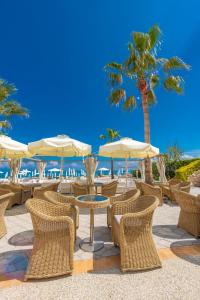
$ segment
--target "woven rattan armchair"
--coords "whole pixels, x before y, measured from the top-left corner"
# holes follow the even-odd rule
[[[10,201],[12,201],[12,197],[14,197],[14,193],[13,193],[7,192],[9,193],[1,194],[0,199],[0,238],[2,238],[7,232],[6,226],[4,218],[5,211]]]
[[[161,262],[157,253],[155,245],[153,240],[152,233],[152,220],[154,211],[159,204],[158,198],[154,196],[142,196],[132,202],[132,206],[130,206],[129,211],[124,210],[125,214],[119,215],[114,215],[112,230],[112,235],[113,241],[115,245],[119,245],[120,249],[121,267],[122,271],[137,271],[145,269],[150,269],[158,267],[161,267]]]
[[[76,206],[74,204],[75,197],[71,196],[66,196],[56,192],[51,191],[47,191],[43,194],[45,195],[45,199],[52,203],[56,205],[66,206],[69,207],[69,216],[73,219],[75,227],[76,228],[80,227],[79,226],[79,208]]]
[[[174,190],[179,190],[190,193],[190,182],[180,182],[177,184],[171,184],[168,186],[164,186],[162,187],[163,195],[167,196],[171,201],[176,202],[176,199],[174,195]]]
[[[196,196],[190,194],[179,190],[175,190],[174,192],[175,198],[180,207],[180,212],[179,216],[178,225],[177,226],[185,230],[195,236],[196,238],[200,236],[200,195]]]
[[[7,193],[8,191],[14,193],[14,196],[10,198],[7,208],[8,209],[10,209],[13,205],[17,204],[21,204],[22,202],[22,194],[23,192],[21,187],[19,187],[21,186],[16,184],[10,183],[6,184],[0,184],[0,189],[5,190],[6,190]]]
[[[45,199],[45,196],[44,195],[46,191],[55,191],[55,193],[58,189],[58,185],[59,187],[60,182],[56,182],[58,183],[55,183],[48,185],[44,187],[37,187],[34,189],[33,196],[34,198]]]
[[[152,195],[156,196],[159,200],[159,205],[163,205],[163,199],[162,190],[159,186],[155,186],[151,185],[141,182],[142,195]]]
[[[72,188],[74,196],[85,195],[89,193],[88,186],[89,185],[84,184],[80,184],[76,182],[75,182],[73,183],[72,184]]]
[[[118,181],[117,183],[117,181],[113,181],[107,184],[103,184],[101,188],[101,194],[104,196],[108,197],[115,196],[117,188]]]
[[[26,203],[26,209],[30,212],[33,225],[34,235],[34,241],[32,253],[29,261],[28,268],[26,273],[25,280],[33,278],[45,278],[63,275],[66,274],[71,273],[73,269],[74,238],[74,227],[73,220],[68,216],[69,208],[62,206],[58,206],[43,200],[34,198],[28,200]]]
[[[120,208],[125,206],[123,205],[127,205],[136,199],[140,196],[140,190],[134,188],[122,194],[110,197],[110,204],[107,208],[107,226],[110,227],[112,226],[112,208],[114,205],[114,210],[116,214],[120,214],[121,212]]]

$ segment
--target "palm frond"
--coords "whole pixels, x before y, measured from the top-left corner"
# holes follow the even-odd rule
[[[3,120],[5,121],[0,121],[0,131],[3,130],[11,128],[11,125],[9,121],[7,120]]]
[[[144,63],[143,61],[144,69],[148,70],[153,69],[156,67],[156,61],[155,57],[148,52],[146,52],[143,57]]]
[[[136,106],[136,100],[134,96],[130,96],[124,101],[123,105],[123,109],[126,111],[132,111]]]
[[[176,57],[173,57],[169,59],[163,64],[163,69],[166,73],[167,72],[171,70],[181,69],[184,70],[190,70],[191,67],[187,64],[183,62],[180,58]]]
[[[158,85],[160,84],[160,80],[158,75],[156,75],[152,74],[150,78],[150,88],[153,89]]]
[[[150,50],[156,45],[159,40],[161,33],[161,31],[159,27],[160,26],[154,25],[150,28],[149,33],[149,40],[150,38],[149,45],[149,50]]]
[[[120,135],[118,131],[114,129],[108,128],[107,127],[107,132],[109,140],[113,141],[114,140],[120,137]]]
[[[133,32],[132,35],[135,47],[140,54],[140,55],[142,54],[148,49],[149,45],[149,38],[148,34],[140,32]]]
[[[178,94],[182,94],[183,93],[183,89],[181,85],[183,82],[183,81],[182,77],[178,76],[171,76],[167,78],[164,82],[164,86],[166,90],[170,91],[174,91],[178,93]]]
[[[130,55],[127,60],[126,60],[124,64],[126,68],[128,68],[132,66],[132,68],[134,64],[136,59],[136,55],[135,50],[131,42],[130,44],[129,42],[128,46],[129,52],[130,50]]]
[[[113,62],[106,64],[104,68],[105,70],[109,69],[113,69],[118,71],[122,71],[123,67],[122,64],[120,64],[116,62]]]
[[[6,81],[2,79],[0,79],[0,102],[4,101],[7,98],[12,94],[16,92],[17,90],[14,84],[9,83]]]
[[[156,103],[156,97],[154,93],[153,89],[149,89],[146,94],[147,98],[147,103],[150,105],[152,105]]]
[[[111,105],[119,105],[119,104],[121,100],[126,98],[126,93],[124,89],[118,89],[113,91],[112,91],[109,97],[109,98]]]
[[[108,73],[108,81],[111,85],[112,86],[118,85],[122,84],[122,75],[120,74],[112,73]]]
[[[27,109],[23,107],[17,102],[13,100],[10,100],[1,105],[0,110],[0,114],[4,116],[13,116],[11,115],[23,116],[28,117],[28,111]]]
[[[106,139],[106,135],[105,134],[101,134],[99,137],[99,139],[105,140]]]

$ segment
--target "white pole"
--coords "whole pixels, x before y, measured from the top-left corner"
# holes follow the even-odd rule
[[[127,181],[128,177],[127,179],[128,175],[128,159],[126,157],[126,191],[127,189]]]
[[[64,158],[62,156],[60,159],[60,179],[64,178],[63,177],[63,162]]]

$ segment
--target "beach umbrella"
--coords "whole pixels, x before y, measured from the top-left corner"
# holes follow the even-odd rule
[[[16,141],[7,136],[3,135],[0,135],[0,158],[17,158],[30,157],[32,156],[28,149],[27,145],[24,144]]]
[[[149,158],[157,156],[159,153],[159,149],[149,144],[137,141],[130,138],[123,138],[115,142],[109,143],[99,147],[99,155],[102,156],[116,158]]]
[[[87,182],[89,186],[89,193],[92,194],[94,193],[94,181],[95,173],[98,163],[97,159],[95,157],[91,156],[90,156],[86,158],[84,162],[87,174]]]
[[[28,144],[28,148],[30,152],[34,155],[55,156],[59,157],[61,158],[60,171],[60,177],[62,177],[63,169],[63,158],[66,157],[81,156],[85,156],[91,153],[91,146],[71,138],[69,136],[63,135],[58,135],[58,136],[50,138],[45,138]]]
[[[53,169],[49,169],[48,172],[60,172],[60,169],[56,168],[51,168]]]
[[[99,151],[99,155],[102,156],[116,158],[125,158],[126,160],[126,187],[127,185],[128,163],[128,158],[151,158],[157,156],[159,153],[159,149],[149,144],[137,141],[130,138],[121,138],[120,140],[100,146]]]
[[[101,176],[104,171],[109,171],[109,169],[104,167],[100,168],[97,170],[100,171]]]

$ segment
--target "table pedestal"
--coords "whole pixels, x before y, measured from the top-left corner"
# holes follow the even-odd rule
[[[90,209],[90,237],[82,240],[79,245],[81,249],[87,252],[95,252],[101,250],[104,246],[104,242],[102,241],[94,241],[94,209]]]

